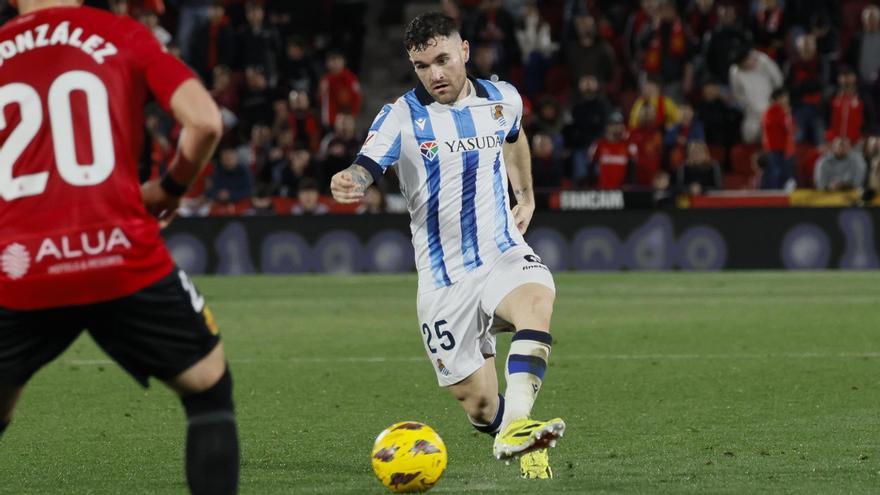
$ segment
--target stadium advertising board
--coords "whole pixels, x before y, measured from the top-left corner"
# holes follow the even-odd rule
[[[874,228],[880,221],[880,209],[812,209],[790,208],[710,210],[546,212],[538,213],[525,237],[550,268],[559,271],[778,269],[873,269],[878,267],[878,246]],[[189,273],[237,274],[258,273],[385,273],[413,271],[414,267],[408,217],[402,215],[346,216],[312,217],[255,217],[178,219],[164,233],[176,262]]]

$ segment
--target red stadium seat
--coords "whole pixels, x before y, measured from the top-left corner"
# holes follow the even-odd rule
[[[710,156],[716,161],[718,162],[722,169],[726,166],[727,162],[727,151],[725,147],[720,145],[709,145],[708,147]]]
[[[731,168],[732,172],[740,175],[749,176],[753,175],[756,169],[755,156],[760,149],[757,145],[744,143],[740,143],[733,146],[730,151]]]
[[[820,154],[819,150],[814,146],[806,144],[801,144],[797,146],[795,158],[796,160],[796,176],[799,187],[811,188],[814,187],[813,178],[813,174],[816,162]]]

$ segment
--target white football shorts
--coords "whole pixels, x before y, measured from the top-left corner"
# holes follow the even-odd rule
[[[478,370],[485,362],[485,355],[495,355],[495,335],[500,332],[513,331],[512,324],[494,316],[495,310],[502,300],[514,289],[526,283],[539,283],[555,291],[555,285],[550,271],[528,245],[518,245],[501,255],[492,266],[484,266],[450,286],[418,294],[417,308],[423,343],[437,375],[439,386],[447,386],[460,382]]]

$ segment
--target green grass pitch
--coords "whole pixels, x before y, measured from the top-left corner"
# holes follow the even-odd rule
[[[456,402],[436,384],[432,368],[425,358],[415,314],[415,276],[201,278],[197,281],[219,321],[234,374],[243,459],[241,492],[245,494],[380,494],[386,492],[373,477],[368,456],[373,440],[384,427],[399,420],[420,420],[434,427],[447,442],[450,466],[433,493],[730,493],[878,493],[880,487],[880,311],[877,294],[879,273],[752,273],[557,274],[558,296],[553,331],[556,341],[535,415],[544,418],[558,415],[568,421],[568,432],[551,455],[556,478],[549,482],[518,480],[517,469],[492,459],[489,439],[474,434]],[[160,384],[143,391],[85,337],[32,380],[0,445],[0,494],[185,494],[182,460],[184,416],[176,398]],[[505,337],[498,351],[505,354],[509,339]]]

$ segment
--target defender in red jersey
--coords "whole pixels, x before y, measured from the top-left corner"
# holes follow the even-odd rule
[[[238,450],[230,377],[213,320],[203,299],[183,272],[176,269],[160,237],[158,219],[172,215],[182,195],[211,156],[222,131],[219,112],[206,90],[185,65],[166,52],[148,29],[129,18],[81,6],[81,0],[17,0],[20,15],[0,28],[0,434],[8,425],[15,402],[26,382],[37,370],[63,352],[86,328],[96,342],[145,387],[149,376],[159,378],[180,394],[189,420],[187,442],[187,476],[192,493],[224,494],[237,492]],[[177,118],[183,128],[177,156],[166,177],[139,186],[136,161],[143,143],[144,105],[151,97]]]

